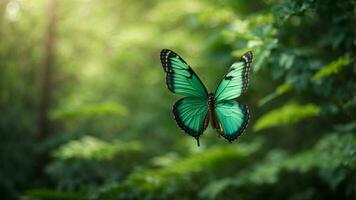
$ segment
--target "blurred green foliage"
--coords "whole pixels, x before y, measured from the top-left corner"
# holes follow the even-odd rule
[[[267,128],[285,125],[290,125],[298,122],[308,117],[316,116],[320,113],[320,109],[319,107],[312,104],[304,105],[297,105],[293,103],[290,103],[285,105],[281,108],[273,110],[267,113],[263,116],[255,123],[254,127],[254,131],[259,131]]]
[[[52,117],[53,120],[67,120],[65,119],[71,120],[87,117],[97,117],[116,114],[123,115],[127,114],[127,110],[123,105],[116,103],[100,103],[102,104],[86,105],[80,106],[77,108],[73,108],[63,109],[56,111],[53,112]]]
[[[102,141],[94,137],[88,136],[83,136],[79,141],[75,140],[69,142],[69,143],[62,146],[55,150],[53,154],[55,158],[56,157],[60,159],[98,159],[96,160],[110,159],[116,154],[120,152],[136,151],[140,151],[143,147],[137,142],[123,142],[117,141],[110,143]]]
[[[0,2],[0,159],[0,199],[249,199],[356,199],[356,96],[355,27],[356,3],[350,0],[266,0],[262,1],[232,0],[129,1],[105,0],[41,1],[5,0]],[[231,145],[220,139],[210,127],[204,135],[199,149],[191,137],[182,133],[173,120],[171,108],[177,98],[165,88],[165,75],[159,63],[159,53],[162,48],[169,48],[178,52],[194,69],[212,92],[231,63],[248,50],[253,50],[254,56],[248,93],[240,99],[249,106],[251,115],[250,125],[242,136]],[[49,78],[51,95],[47,100],[48,130],[43,138],[39,138],[38,114],[41,106],[42,78]],[[52,77],[47,77],[43,69],[48,51],[48,42],[53,44],[53,60],[50,65]],[[47,39],[51,25],[55,27],[52,42]],[[50,17],[54,10],[57,14],[55,18]]]
[[[312,78],[314,80],[320,79],[331,75],[339,73],[342,69],[343,67],[348,66],[350,62],[349,59],[345,58],[340,58],[335,61],[334,61],[326,66],[320,69]]]

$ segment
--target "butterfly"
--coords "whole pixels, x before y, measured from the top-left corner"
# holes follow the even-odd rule
[[[197,145],[200,146],[199,139],[200,135],[204,132],[208,125],[211,117],[212,127],[216,129],[218,134],[228,140],[230,143],[243,133],[249,121],[249,110],[247,106],[235,100],[238,97],[245,93],[248,87],[250,66],[251,66],[253,55],[251,50],[244,54],[237,62],[233,63],[228,72],[223,78],[214,93],[209,93],[203,83],[192,69],[178,54],[171,50],[163,49],[160,54],[161,63],[166,74],[166,83],[168,88],[171,92],[185,96],[176,102],[173,107],[173,114],[178,126],[186,133],[197,139]]]

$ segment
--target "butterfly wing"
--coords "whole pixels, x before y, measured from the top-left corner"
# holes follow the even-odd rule
[[[234,99],[238,97],[242,94],[246,92],[248,86],[249,78],[250,65],[251,65],[253,57],[253,55],[251,51],[249,51],[242,56],[239,61],[235,63],[230,67],[229,72],[225,75],[223,79],[218,86],[214,94],[215,99],[217,102],[225,100],[229,100]]]
[[[205,98],[206,99],[208,95],[207,91],[205,87],[199,78],[191,68],[179,55],[172,51],[167,49],[163,49],[160,55],[160,59],[165,72],[166,72],[166,82],[168,89],[174,93],[183,95],[188,96]]]
[[[209,120],[209,109],[206,100],[200,98],[192,97],[186,97],[177,101],[173,107],[173,112],[177,123],[180,128],[193,137],[197,139],[198,145],[199,147],[199,137],[204,131],[207,127]]]
[[[226,101],[218,102],[215,107],[215,117],[214,121],[216,121],[217,125],[215,125],[215,127],[220,135],[221,135],[230,142],[234,140],[243,133],[249,121],[249,111],[247,106],[240,103],[234,100],[230,100]]]

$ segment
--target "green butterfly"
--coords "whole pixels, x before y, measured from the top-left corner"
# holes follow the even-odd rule
[[[166,82],[168,89],[174,93],[186,96],[176,102],[173,108],[173,113],[178,126],[184,131],[196,139],[199,147],[199,136],[204,132],[208,125],[210,117],[212,120],[212,126],[217,130],[218,134],[222,136],[230,142],[234,140],[244,132],[249,120],[249,111],[247,106],[236,101],[235,99],[246,92],[249,80],[249,72],[253,57],[252,51],[246,53],[236,62],[231,66],[228,72],[218,86],[214,93],[208,93],[206,88],[199,78],[191,68],[179,55],[172,51],[167,49],[163,49],[160,54],[160,59],[166,75]]]

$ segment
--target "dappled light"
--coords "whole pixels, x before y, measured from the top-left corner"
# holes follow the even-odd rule
[[[172,199],[289,199],[297,200],[342,199],[356,199],[356,61],[355,2],[346,0],[267,0],[259,1],[237,0],[154,0],[150,1],[98,0],[1,0],[0,5],[0,188],[0,199],[43,200],[65,199],[69,200]],[[172,94],[178,90],[170,80],[167,90],[166,73],[176,73],[200,78],[209,92],[217,91],[225,107],[216,110],[220,117],[225,113],[225,123],[232,122],[230,128],[206,126],[204,115],[196,123],[188,113],[207,114],[216,97],[199,93],[199,86],[190,93],[203,98],[183,101],[172,113],[173,104],[185,95]],[[200,135],[198,147],[195,139],[184,132],[182,123],[191,124]],[[237,90],[224,93],[227,82],[236,77],[243,81],[232,83],[242,87]],[[174,55],[173,51],[185,59],[196,75]],[[237,139],[230,143],[225,135],[224,131],[236,135]],[[181,111],[183,119],[176,124],[174,115]],[[246,125],[246,129],[239,132],[235,128]],[[182,83],[180,93],[187,94]],[[190,104],[204,105],[200,107],[186,106]],[[221,81],[224,87],[216,90]]]

